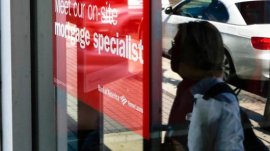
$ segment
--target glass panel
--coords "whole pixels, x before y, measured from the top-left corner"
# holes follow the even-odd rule
[[[270,122],[270,108],[269,104],[270,92],[269,71],[270,63],[269,40],[270,36],[268,31],[269,27],[269,3],[264,1],[249,1],[241,2],[236,5],[231,1],[222,1],[222,8],[226,9],[227,13],[225,17],[231,24],[218,23],[223,21],[215,22],[211,22],[213,29],[217,28],[223,40],[219,42],[220,49],[213,49],[213,54],[219,51],[224,52],[219,59],[215,58],[221,62],[223,75],[211,75],[209,78],[218,77],[221,83],[223,80],[229,87],[230,91],[225,92],[230,93],[237,97],[235,100],[237,108],[239,103],[241,111],[235,110],[241,121],[238,120],[238,126],[241,125],[241,129],[233,134],[236,134],[242,130],[245,136],[242,140],[245,150],[269,150],[270,140],[269,130]],[[211,123],[212,116],[217,116],[218,111],[211,112],[211,106],[204,106],[205,111],[211,115],[199,114],[202,118],[197,119],[197,121],[208,119],[208,123],[191,124],[196,117],[196,105],[199,107],[198,98],[205,96],[206,92],[210,93],[211,81],[204,81],[204,78],[209,76],[209,73],[201,77],[198,76],[211,65],[204,61],[208,59],[214,60],[214,57],[206,53],[211,51],[210,44],[214,44],[217,38],[208,38],[217,34],[213,34],[204,29],[202,24],[199,26],[192,24],[189,26],[183,26],[189,22],[193,21],[196,23],[200,22],[202,18],[191,17],[181,13],[182,10],[186,11],[192,15],[197,13],[201,6],[206,7],[211,5],[198,4],[193,4],[198,0],[192,1],[182,1],[173,7],[173,12],[180,15],[172,14],[169,9],[162,12],[163,34],[163,51],[164,57],[162,58],[163,80],[162,86],[163,91],[162,106],[162,123],[165,128],[163,135],[164,146],[180,146],[188,148],[188,134],[190,137],[189,143],[198,141],[191,138],[197,135],[199,142],[194,145],[195,146],[209,138],[207,132],[211,133],[217,128],[212,126],[223,122],[224,118],[220,118],[216,123]],[[223,149],[231,147],[222,143],[219,147]],[[212,99],[220,99],[221,96],[211,96]],[[226,129],[221,129],[219,134],[226,133]],[[200,86],[207,89],[198,92]],[[206,95],[204,102],[210,101],[208,96]],[[212,15],[218,15],[219,12],[212,11]],[[244,25],[242,14],[248,25]],[[248,6],[249,12],[243,9]],[[230,126],[230,130],[236,127]],[[208,129],[206,133],[202,129]],[[251,15],[249,18],[244,15]],[[219,8],[218,11],[223,11]],[[173,40],[173,45],[170,44]],[[229,140],[234,139],[230,137]],[[197,70],[198,68],[203,70]],[[224,124],[229,125],[230,123]]]
[[[191,17],[198,18],[198,16],[202,16],[203,12],[206,8],[211,2],[211,0],[191,0],[193,1],[188,1],[184,2],[182,7],[178,8],[175,12],[175,14],[185,16]]]
[[[238,8],[244,19],[248,25],[251,24],[263,24],[270,23],[270,2],[268,1],[247,1],[249,2],[244,2],[238,3],[236,4]]]
[[[149,53],[149,2],[141,0],[101,0],[97,1],[77,0],[54,0],[53,14],[54,42],[54,82],[57,87],[58,145],[58,151],[69,150],[77,150],[81,151],[86,150],[125,150],[125,148],[136,145],[136,150],[143,150],[143,140],[149,139],[149,87],[148,83],[149,79],[149,65],[148,61]]]
[[[229,18],[229,13],[228,15],[227,9],[222,2],[218,1],[204,0],[199,1],[197,0],[193,0],[191,1],[184,1],[179,5],[175,8],[174,13],[175,15],[179,15],[188,17],[197,18],[214,21],[223,22],[227,22]]]

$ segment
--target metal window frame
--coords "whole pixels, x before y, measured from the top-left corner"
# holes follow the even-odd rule
[[[2,89],[2,114],[3,132],[2,136],[3,140],[3,151],[14,151],[25,150],[32,151],[32,140],[31,103],[31,80],[30,57],[30,28],[29,5],[29,0],[22,1],[18,0],[1,0],[1,53]]]
[[[51,20],[52,6],[51,1],[33,0],[1,0],[1,67],[2,93],[1,97],[2,101],[2,117],[3,132],[2,137],[3,151],[49,151],[56,151],[56,133],[54,88],[52,80],[52,59]]]

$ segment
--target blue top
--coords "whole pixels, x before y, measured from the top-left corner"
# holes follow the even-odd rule
[[[200,81],[192,87],[191,91],[196,101],[193,108],[191,120],[188,133],[188,146],[190,151],[244,151],[243,143],[244,137],[243,130],[240,117],[239,104],[234,94],[228,93],[222,93],[213,98],[206,100],[203,99],[203,94],[210,88],[214,85],[219,82],[223,82],[221,78],[207,78]]]

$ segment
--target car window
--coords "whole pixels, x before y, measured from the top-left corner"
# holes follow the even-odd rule
[[[181,4],[180,4],[181,6],[176,8],[176,11],[175,9],[174,14],[184,16],[197,18],[201,18],[202,17],[202,13],[205,8],[210,4],[212,0],[188,0],[190,1],[185,1]]]
[[[237,3],[236,5],[242,15],[244,19],[248,25],[251,24],[259,24],[270,23],[270,1],[247,1],[249,2],[245,2]]]
[[[229,18],[229,15],[227,10],[223,3],[220,2],[216,0],[193,0],[189,1],[184,1],[180,6],[175,8],[174,14],[184,16],[203,19],[214,21],[223,22],[227,22]]]
[[[214,21],[221,22],[227,22],[229,18],[229,15],[227,10],[223,3],[222,3],[218,1],[214,1],[204,10],[203,15],[203,19]]]

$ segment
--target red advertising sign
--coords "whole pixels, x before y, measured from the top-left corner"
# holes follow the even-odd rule
[[[140,134],[148,139],[148,124],[149,78],[149,65],[148,61],[149,53],[149,1],[143,0],[53,0],[53,20],[54,64],[54,81],[57,86],[63,88],[66,92],[117,121],[125,127]]]

